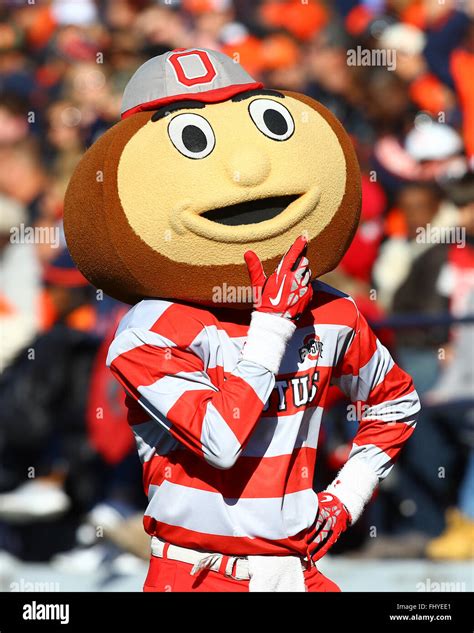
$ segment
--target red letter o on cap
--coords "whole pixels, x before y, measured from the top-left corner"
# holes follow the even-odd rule
[[[208,54],[204,51],[198,50],[192,50],[190,51],[174,53],[167,58],[175,72],[178,82],[188,87],[200,84],[210,83],[216,77],[217,73]]]

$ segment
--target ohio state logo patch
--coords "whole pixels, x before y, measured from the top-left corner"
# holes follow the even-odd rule
[[[323,349],[323,343],[317,334],[309,334],[304,338],[303,342],[303,346],[299,348],[300,363],[303,363],[307,358],[311,360],[315,360],[317,362],[322,355]]]
[[[184,86],[190,87],[201,84],[208,84],[212,82],[217,75],[217,71],[214,66],[209,55],[204,51],[195,48],[194,50],[178,51],[171,54],[167,60],[171,65],[174,71],[177,81]]]

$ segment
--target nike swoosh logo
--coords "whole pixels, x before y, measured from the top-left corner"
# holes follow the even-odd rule
[[[333,496],[329,494],[326,494],[325,496],[321,498],[321,502],[325,503],[329,502],[333,500]]]
[[[286,274],[283,278],[281,283],[277,294],[275,298],[271,298],[269,299],[273,306],[277,305],[280,301],[282,296],[283,288],[284,283],[286,278]]]

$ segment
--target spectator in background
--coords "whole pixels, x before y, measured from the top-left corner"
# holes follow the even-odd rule
[[[440,420],[447,426],[446,432],[454,441],[456,452],[466,458],[465,467],[461,475],[459,493],[447,500],[442,496],[443,508],[446,508],[446,527],[442,534],[427,544],[427,554],[430,558],[438,560],[462,560],[474,558],[474,407],[471,402],[474,391],[474,366],[472,354],[474,347],[474,326],[466,323],[459,331],[453,343],[450,358],[446,360],[437,383],[425,396],[425,405],[441,412]],[[471,283],[471,288],[465,290],[466,307],[470,314],[474,314],[474,287]],[[471,266],[471,276],[474,275],[474,266]]]
[[[383,235],[383,217],[387,201],[383,190],[377,182],[372,182],[367,174],[362,174],[362,200],[361,217],[357,231],[349,248],[337,269],[324,276],[323,280],[353,297],[361,311],[367,319],[375,321],[382,318],[384,312],[372,287],[372,272],[374,264],[377,259]]]
[[[27,119],[27,113],[28,105],[26,100],[18,96],[6,94],[0,97],[0,146],[15,143],[25,139],[29,132],[29,127]]]
[[[27,222],[31,223],[37,220],[40,215],[41,201],[47,186],[47,175],[42,163],[40,146],[34,139],[28,139],[13,144],[0,147],[0,191],[26,207],[27,213]]]
[[[432,559],[465,559],[474,558],[474,407],[472,400],[474,389],[474,364],[473,360],[474,340],[474,325],[469,324],[454,329],[450,352],[442,366],[442,370],[437,382],[425,396],[426,404],[445,413],[444,421],[451,422],[451,432],[461,454],[467,454],[466,465],[462,477],[459,494],[455,500],[456,506],[448,509],[446,515],[446,529],[441,536],[428,544],[427,553]],[[474,313],[474,174],[469,174],[458,181],[448,184],[447,193],[459,209],[461,227],[465,229],[466,237],[466,248],[457,252],[450,249],[439,279],[440,290],[451,297],[451,312],[456,316],[461,317]]]
[[[306,84],[306,74],[301,51],[296,41],[290,37],[284,34],[276,34],[266,38],[262,43],[261,50],[261,54],[265,71],[265,83],[272,87],[300,92],[304,91]]]
[[[19,243],[13,239],[13,231],[24,225],[26,218],[25,208],[19,203],[12,199],[0,194],[0,355],[0,374],[20,350],[35,336],[40,324],[40,271],[34,243]]]
[[[457,351],[456,361],[446,375],[443,370],[452,360],[453,343],[458,335],[457,328],[451,329],[448,323],[429,327],[407,327],[397,331],[397,357],[402,367],[410,367],[415,386],[423,401],[425,397],[434,402],[435,394],[444,394],[446,407],[424,407],[421,412],[417,436],[409,445],[401,461],[397,479],[392,493],[396,503],[402,506],[403,516],[392,522],[393,531],[404,534],[398,544],[401,552],[407,531],[421,536],[418,545],[424,549],[426,535],[436,536],[444,529],[444,509],[456,502],[456,492],[467,454],[465,431],[473,412],[470,372],[464,372],[463,368],[472,366],[472,339],[469,344],[469,331],[463,333],[463,339],[467,345]],[[458,318],[469,313],[469,299],[474,291],[474,250],[472,245],[474,233],[474,176],[470,173],[448,187],[448,196],[459,208],[459,228],[464,234],[450,233],[451,236],[465,235],[466,241],[447,239],[433,245],[413,261],[407,277],[394,295],[393,312],[400,315],[452,315]],[[460,546],[468,557],[473,554],[465,542]],[[466,535],[470,530],[461,522]],[[450,386],[448,395],[442,384]],[[467,405],[461,406],[469,393]],[[471,488],[470,478],[466,485]]]
[[[396,211],[400,223],[397,232],[384,242],[380,250],[380,254],[374,266],[373,273],[380,303],[387,310],[391,310],[395,294],[407,277],[415,260],[428,249],[432,247],[432,243],[422,240],[420,230],[429,227],[450,227],[455,226],[457,219],[456,209],[450,204],[444,201],[441,189],[434,183],[419,182],[405,185],[401,188],[397,197],[395,210],[391,213],[392,227]]]
[[[70,101],[55,101],[48,109],[46,113],[47,124],[46,135],[45,139],[49,147],[48,153],[51,157],[50,171],[61,180],[68,180],[77,163],[83,155],[85,148],[81,134],[81,130],[80,123],[82,115],[80,110]]]
[[[437,123],[422,113],[416,116],[411,130],[402,134],[389,134],[381,136],[375,143],[373,157],[373,162],[382,184],[391,195],[396,194],[402,185],[412,182],[441,182],[444,178],[458,176],[467,170],[467,162],[463,152],[463,146],[461,137],[455,129],[445,124]]]
[[[98,348],[98,339],[92,332],[94,322],[93,289],[76,269],[68,253],[64,251],[45,269],[44,277],[50,302],[51,316],[51,327],[18,353],[0,379],[0,409],[3,413],[0,434],[0,522],[31,525],[38,521],[50,521],[65,513],[71,507],[71,498],[76,513],[88,507],[100,490],[94,467],[94,455],[87,440],[85,420],[86,396],[88,392],[92,363]],[[55,547],[54,543],[38,543],[38,553],[44,547],[43,554]]]

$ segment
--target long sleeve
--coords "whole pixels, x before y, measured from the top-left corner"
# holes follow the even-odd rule
[[[204,326],[199,336],[199,342],[190,347],[183,347],[153,331],[137,328],[127,328],[114,340],[109,352],[108,363],[114,375],[130,396],[140,404],[155,421],[164,427],[187,448],[217,468],[229,468],[234,464],[258,421],[265,403],[273,388],[276,379],[271,371],[252,361],[241,359],[218,389],[211,379],[212,359],[216,352]]]

